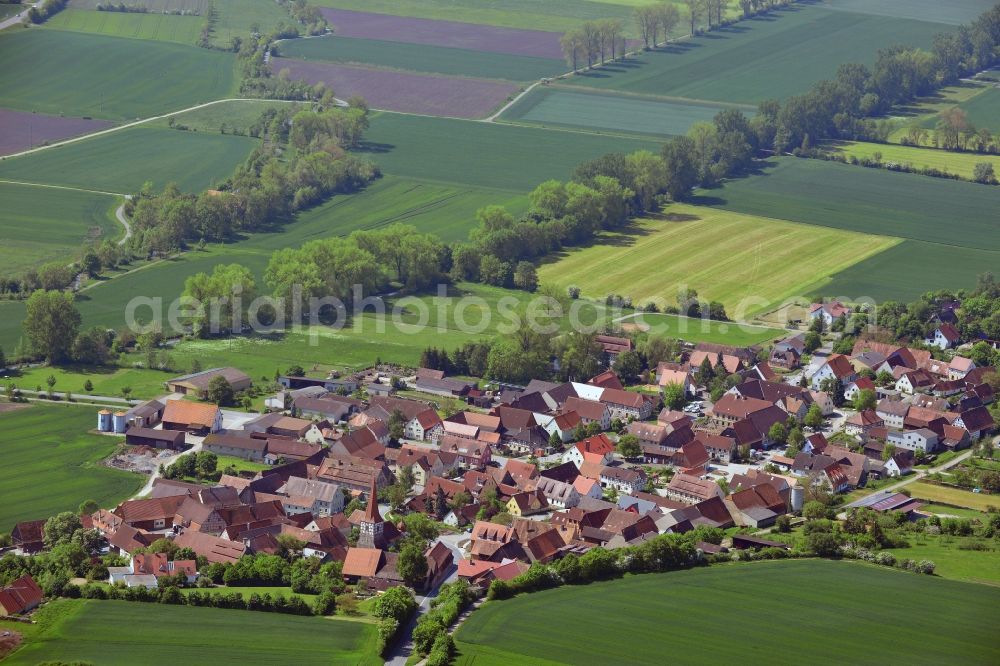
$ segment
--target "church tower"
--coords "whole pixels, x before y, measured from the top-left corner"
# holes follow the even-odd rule
[[[376,481],[373,475],[364,516],[360,523],[359,529],[360,531],[357,546],[361,548],[384,548],[384,521],[379,511],[378,504]]]

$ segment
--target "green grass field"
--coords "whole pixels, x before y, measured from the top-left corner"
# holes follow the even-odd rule
[[[975,164],[986,162],[993,164],[995,172],[1000,173],[1000,155],[983,155],[909,146],[892,145],[861,142],[842,142],[828,147],[831,153],[870,159],[878,152],[884,163],[910,164],[914,168],[933,168],[956,174],[966,180],[972,180]]]
[[[348,665],[381,663],[375,652],[375,626],[364,622],[245,611],[116,601],[58,600],[59,607],[48,611],[52,619],[32,635],[26,644],[5,661],[11,665],[56,661],[83,661],[110,666],[142,664],[170,666],[178,663],[247,664],[297,664]]]
[[[500,117],[508,121],[545,127],[565,127],[577,129],[659,135],[682,135],[695,123],[711,121],[723,107],[716,105],[701,104],[605,94],[595,94],[579,90],[562,90],[558,88],[541,87],[531,90]]]
[[[0,106],[26,111],[112,119],[133,119],[181,109],[215,99],[231,96],[236,89],[233,54],[176,44],[53,30],[21,30],[0,36],[0,47],[5,55],[5,66],[0,72]]]
[[[228,47],[233,37],[247,38],[251,31],[255,28],[264,34],[269,33],[281,24],[292,25],[293,21],[289,13],[272,0],[211,0],[218,12],[218,20],[215,26],[211,41],[214,46]]]
[[[816,81],[833,77],[838,65],[845,62],[872,63],[878,49],[886,47],[886,35],[892,34],[892,43],[929,47],[934,34],[947,28],[940,24],[879,16],[827,10],[818,7],[797,6],[772,12],[769,16],[752,19],[692,40],[685,40],[661,51],[644,53],[627,63],[617,63],[571,79],[575,84],[640,93],[704,100],[753,103],[772,98],[781,98],[804,92]]]
[[[968,122],[978,128],[987,128],[993,133],[1000,133],[1000,88],[992,87],[957,105],[966,112]]]
[[[622,20],[630,34],[635,31],[631,17],[634,4],[641,4],[642,0],[633,0],[600,2],[589,0],[505,0],[501,3],[494,0],[319,0],[316,4],[327,7],[440,20],[455,21],[524,29],[563,32],[573,29],[586,20],[617,18]]]
[[[182,125],[199,132],[218,133],[223,122],[227,127],[227,132],[237,129],[245,133],[258,119],[267,108],[291,108],[297,110],[305,107],[304,103],[273,100],[256,100],[244,99],[222,101],[213,105],[177,114],[168,118],[163,118],[145,123],[143,127],[169,128],[171,119],[178,125]]]
[[[676,338],[695,343],[703,342],[736,346],[748,346],[776,340],[786,336],[787,331],[759,326],[733,324],[705,319],[697,319],[669,314],[643,313],[622,321],[622,325],[635,324],[640,330],[646,330],[653,334],[669,338]]]
[[[0,274],[13,275],[48,262],[58,260],[70,261],[78,256],[86,243],[97,243],[106,238],[116,239],[122,235],[122,228],[112,216],[118,201],[116,197],[85,192],[4,183],[0,182],[0,198],[4,203],[4,212],[0,219]]]
[[[982,511],[986,511],[990,506],[1000,508],[1000,497],[943,486],[922,482],[916,482],[906,486],[912,497],[950,505]]]
[[[505,601],[489,602],[462,625],[456,636],[460,665],[523,664],[571,664],[582,666],[620,662],[626,656],[629,664],[662,664],[666,653],[685,663],[843,663],[845,645],[858,646],[849,659],[854,663],[962,664],[995,662],[1000,656],[992,625],[998,618],[999,589],[846,562],[801,560],[754,563],[631,577],[624,580],[540,592]],[[764,630],[760,619],[773,613],[780,607],[780,618]],[[932,600],[936,613],[914,613]],[[948,631],[941,631],[941,617],[948,617]],[[831,650],[831,639],[842,647]]]
[[[437,234],[448,240],[464,239],[475,224],[475,211],[491,203],[505,204],[515,215],[527,209],[527,197],[517,193],[472,187],[422,182],[389,176],[378,181],[361,193],[334,198],[325,204],[301,214],[280,232],[253,235],[248,240],[226,245],[211,244],[205,251],[190,252],[178,258],[126,269],[114,274],[113,278],[90,288],[79,295],[77,301],[85,326],[97,325],[118,328],[123,327],[126,304],[137,295],[163,299],[166,304],[181,294],[186,276],[198,272],[210,272],[216,264],[237,262],[247,266],[260,282],[273,250],[285,247],[295,247],[314,239],[346,235],[357,229],[374,229],[396,222],[412,225],[425,232]],[[0,346],[9,352],[15,348],[21,335],[20,323],[24,315],[24,302],[0,301]],[[182,137],[188,133],[172,131]]]
[[[935,0],[909,0],[902,2],[895,0],[825,0],[824,7],[898,18],[913,19],[957,25],[971,21],[990,8],[993,4],[992,0],[949,0],[946,4]]]
[[[731,181],[721,189],[705,192],[697,200],[726,210],[848,230],[902,238],[906,240],[835,275],[831,281],[815,293],[849,298],[906,299],[932,289],[972,287],[977,275],[1000,266],[1000,230],[984,211],[995,210],[1000,203],[1000,189],[977,184],[864,168],[816,160],[784,159],[776,161],[760,175]]]
[[[87,433],[96,426],[96,410],[92,408],[66,405],[34,405],[0,413],[0,449],[3,453],[4,464],[0,469],[0,483],[6,500],[0,508],[0,531],[9,531],[15,523],[26,520],[43,519],[62,511],[75,511],[80,503],[92,498],[104,507],[112,506],[131,495],[142,486],[145,477],[104,467],[100,461],[112,454],[122,439]]]
[[[787,298],[806,294],[817,283],[899,242],[893,238],[829,229],[703,207],[673,203],[658,218],[639,220],[621,232],[604,232],[591,247],[567,249],[561,257],[543,265],[538,273],[543,284],[552,284],[561,288],[576,284],[586,296],[599,299],[612,292],[627,295],[639,304],[652,300],[662,305],[673,304],[682,285],[696,289],[702,298],[724,302],[730,315],[742,318]]]
[[[955,537],[944,535],[916,535],[908,538],[911,547],[891,550],[897,559],[930,560],[936,563],[935,573],[945,578],[1000,586],[1000,552],[994,543],[976,538]],[[965,549],[959,547],[984,541],[989,549],[984,551]]]
[[[458,120],[387,113],[374,115],[366,137],[370,150],[367,155],[378,163],[387,174],[448,183],[528,192],[547,179],[568,179],[578,164],[609,152],[632,152],[640,149],[659,150],[659,144],[654,141],[605,136]]]
[[[173,181],[184,191],[199,192],[232,175],[238,165],[244,161],[258,144],[258,140],[247,137],[222,135],[217,132],[192,132],[139,126],[0,162],[0,179],[29,179],[34,182],[121,193],[137,192],[146,181],[152,181],[157,190]]]
[[[281,56],[303,60],[360,64],[395,69],[458,76],[517,81],[522,82],[560,75],[568,69],[562,60],[484,52],[480,51],[387,41],[332,36],[314,39],[283,40],[279,45]]]
[[[173,42],[188,45],[196,44],[200,34],[203,19],[195,16],[183,16],[148,13],[101,12],[75,9],[70,8],[58,13],[45,23],[46,27],[79,32],[154,41]]]

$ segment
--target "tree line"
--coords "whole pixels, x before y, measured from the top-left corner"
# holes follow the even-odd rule
[[[66,8],[68,4],[68,0],[43,0],[29,9],[25,17],[24,23],[39,24],[43,23],[56,14]]]
[[[215,190],[209,190],[197,195],[184,193],[173,183],[157,194],[148,184],[125,204],[133,223],[133,235],[129,246],[137,253],[161,256],[187,247],[189,242],[220,242],[231,240],[238,232],[269,230],[288,220],[294,213],[317,204],[336,193],[355,191],[380,175],[375,165],[346,151],[357,146],[368,123],[368,110],[361,100],[354,100],[353,105],[345,108],[333,106],[316,110],[267,109],[250,132],[263,132],[265,140],[236,172]]]

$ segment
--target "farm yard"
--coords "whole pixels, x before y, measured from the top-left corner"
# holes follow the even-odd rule
[[[872,62],[878,49],[885,45],[885,34],[891,34],[894,42],[928,47],[934,34],[948,28],[942,24],[828,10],[820,7],[792,7],[775,11],[772,16],[751,19],[697,38],[678,41],[665,48],[639,54],[625,63],[616,63],[569,79],[573,84],[628,92],[722,102],[755,104],[763,100],[803,93],[816,81],[833,77],[839,62]]]
[[[371,39],[352,38],[337,35],[323,38],[287,40],[278,43],[279,52],[283,57],[309,61],[334,62],[445,75],[527,82],[559,75],[566,71],[566,64],[560,59],[498,53],[459,48]]]
[[[81,253],[81,247],[88,243],[97,243],[106,238],[116,239],[122,235],[122,229],[112,214],[119,201],[116,197],[96,193],[22,185],[0,182],[0,198],[3,202],[3,213],[0,217],[0,244],[4,249],[4,269],[14,273],[57,260],[71,261]]]
[[[814,560],[763,562],[629,577],[624,580],[566,587],[488,603],[462,624],[457,633],[458,664],[601,664],[617,661],[622,653],[621,636],[630,635],[628,650],[630,664],[659,664],[666,650],[689,663],[741,660],[789,662],[803,658],[815,663],[836,663],[840,660],[817,635],[817,628],[838,626],[838,643],[864,646],[863,662],[878,663],[900,660],[915,663],[990,663],[1000,657],[989,620],[996,620],[1000,591],[990,587],[918,576],[857,563]],[[783,610],[780,628],[764,632],[744,618],[765,615],[777,602]],[[941,633],[938,616],[912,613],[933,597],[935,608],[949,617],[949,630]],[[715,640],[716,630],[708,627],[726,626],[727,641]],[[844,617],[878,618],[878,622],[843,622]],[[892,640],[884,640],[886,627],[892,627]]]
[[[334,88],[342,97],[361,96],[375,108],[389,111],[461,118],[481,118],[495,110],[520,90],[519,86],[512,83],[391,71],[321,62],[276,58],[271,63],[273,71],[280,73],[287,70],[289,78],[306,81],[311,84],[324,83]]]
[[[0,46],[6,55],[6,65],[0,73],[0,107],[24,111],[72,116],[86,116],[114,120],[134,119],[182,109],[215,99],[231,96],[236,87],[233,55],[225,53],[176,44],[45,29],[21,31],[0,35]]]
[[[230,176],[259,143],[256,139],[213,132],[194,132],[139,126],[0,162],[0,179],[16,180],[29,174],[32,182],[120,193],[138,192],[146,181],[151,181],[158,190],[172,181],[185,191],[198,192],[213,187],[217,181]]]
[[[637,305],[652,300],[661,306],[674,304],[677,291],[683,287],[695,288],[703,299],[722,301],[730,314],[745,318],[784,299],[809,293],[816,283],[900,242],[896,239],[862,233],[827,229],[770,218],[682,204],[672,204],[658,217],[640,220],[622,231],[603,232],[590,247],[570,249],[554,261],[540,267],[540,282],[563,288],[573,284],[581,288],[583,295],[601,299],[609,292],[630,296]],[[810,262],[797,261],[800,256],[810,256]]]
[[[4,109],[0,109],[0,156],[8,155],[37,146],[105,129],[114,124],[108,121],[47,115]]]
[[[71,9],[67,9],[55,15],[51,20],[46,22],[45,27],[78,32],[155,41],[172,42],[189,45],[196,45],[204,19],[196,16],[182,16],[147,13],[102,12]]]
[[[138,475],[105,467],[99,463],[112,454],[122,439],[88,433],[96,425],[94,408],[65,405],[36,405],[28,406],[4,404],[0,407],[3,427],[0,431],[0,448],[3,452],[5,463],[0,469],[0,481],[6,501],[0,509],[0,532],[8,532],[16,522],[45,518],[62,511],[75,511],[80,503],[92,498],[103,506],[111,506],[131,495],[143,485],[144,478]]]
[[[709,122],[724,106],[682,101],[672,102],[661,99],[587,92],[579,89],[564,89],[552,86],[534,88],[502,113],[500,120],[544,127],[569,128],[600,132],[617,132],[668,136],[684,134],[695,122]]]
[[[842,142],[825,146],[830,153],[861,159],[873,159],[878,154],[883,164],[893,163],[903,165],[911,165],[913,169],[932,168],[958,175],[965,180],[972,180],[975,165],[979,163],[992,163],[995,171],[1000,173],[1000,156],[942,150],[938,149],[860,142]]]
[[[112,666],[134,664],[140,661],[151,666],[209,662],[222,665],[255,664],[287,664],[289,659],[304,665],[380,664],[375,647],[375,626],[367,622],[286,615],[248,611],[116,601],[60,600],[45,610],[45,625],[32,632],[26,645],[5,660],[9,664],[36,664],[41,662],[85,660]]]

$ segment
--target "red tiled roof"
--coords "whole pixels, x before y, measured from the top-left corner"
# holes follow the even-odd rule
[[[209,428],[213,426],[219,410],[218,406],[205,403],[199,403],[182,400],[167,400],[165,407],[162,421],[166,423],[178,423],[190,426],[194,425]]]

